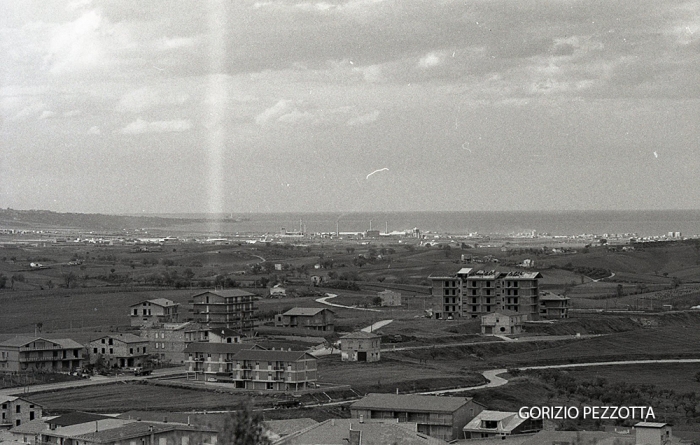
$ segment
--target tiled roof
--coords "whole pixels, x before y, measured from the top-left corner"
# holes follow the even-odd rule
[[[13,427],[10,431],[15,434],[22,434],[35,435],[39,434],[48,428],[48,423],[40,419],[36,419],[31,421],[22,423],[21,425]]]
[[[234,354],[244,349],[259,348],[257,345],[248,343],[219,343],[199,342],[195,342],[187,345],[184,351],[186,353],[194,352],[205,353],[230,353]]]
[[[198,293],[193,296],[194,297],[208,293],[214,294],[223,297],[227,297],[250,296],[255,296],[255,294],[241,290],[237,289],[226,289],[224,290],[211,290],[203,292]]]
[[[275,434],[282,437],[308,428],[318,424],[318,422],[309,418],[298,418],[296,419],[272,420],[264,421],[264,426],[270,431]]]
[[[323,311],[334,312],[329,309],[325,308],[301,308],[295,307],[282,314],[286,316],[313,316]]]
[[[142,304],[147,302],[153,304],[164,307],[177,306],[179,305],[179,303],[175,303],[171,300],[163,298],[156,298],[154,299],[145,300],[143,301],[132,305],[129,307],[139,306],[143,305]]]
[[[76,439],[100,443],[111,443],[150,435],[151,433],[156,434],[171,431],[202,431],[215,432],[215,431],[181,424],[167,423],[145,422],[135,421],[125,424],[120,427],[83,434],[75,437]]]
[[[404,445],[442,445],[448,443],[417,432],[417,424],[408,422],[398,423],[393,418],[382,421],[371,420],[360,423],[358,419],[330,419],[281,439],[278,443],[287,445],[312,445],[319,444],[336,445],[347,444],[351,430],[356,431],[362,431],[362,444],[387,445],[396,443]]]
[[[373,333],[361,331],[357,331],[345,335],[339,338],[356,339],[368,339],[381,338],[381,336]]]
[[[95,421],[98,420],[111,418],[108,416],[104,416],[104,415],[75,411],[51,419],[48,423],[62,427],[72,425]]]
[[[286,361],[284,362],[295,361],[305,359],[314,359],[316,358],[304,351],[289,351],[267,350],[241,350],[232,358],[235,360],[248,360],[271,361]]]
[[[104,338],[111,338],[122,341],[126,343],[137,343],[148,342],[148,340],[133,334],[127,333],[113,333],[90,341],[93,342],[100,340]]]
[[[0,342],[0,346],[17,347],[21,347],[38,340],[41,341],[46,341],[52,343],[59,344],[62,348],[67,349],[81,348],[84,346],[71,339],[49,339],[41,337],[27,336],[18,336],[1,343]]]
[[[350,409],[370,409],[415,412],[447,412],[452,413],[472,400],[471,398],[422,395],[417,395],[411,394],[405,395],[383,394],[373,393],[366,396],[362,399],[352,404]]]
[[[507,279],[525,279],[529,280],[537,278],[542,278],[542,275],[538,272],[511,271],[507,273],[505,277]]]

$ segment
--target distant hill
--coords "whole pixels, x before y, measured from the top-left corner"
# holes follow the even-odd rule
[[[90,230],[112,230],[162,227],[185,224],[194,222],[205,221],[204,219],[174,218],[168,218],[149,216],[131,216],[96,214],[72,213],[60,213],[43,210],[17,210],[9,209],[0,209],[0,228],[72,228]]]

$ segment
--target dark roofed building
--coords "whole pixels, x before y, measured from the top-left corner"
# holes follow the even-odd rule
[[[314,387],[317,380],[317,359],[305,351],[253,350],[241,350],[234,357],[234,366],[232,376],[237,388],[259,390],[297,391]]]
[[[233,329],[240,333],[252,333],[257,326],[254,302],[255,294],[237,289],[227,289],[202,292],[192,297],[192,302],[195,321],[213,328],[225,327]]]
[[[187,345],[184,351],[186,359],[185,363],[187,379],[191,379],[208,381],[217,380],[232,382],[230,377],[233,370],[233,358],[235,354],[244,349],[263,349],[253,343],[225,343],[195,342]]]
[[[396,419],[400,422],[417,422],[417,432],[447,441],[462,438],[462,430],[466,424],[485,408],[481,405],[474,402],[472,398],[419,395],[370,394],[350,406],[352,418],[375,419]]]
[[[275,327],[282,327],[304,329],[327,332],[334,332],[334,318],[335,314],[332,310],[325,308],[293,308],[282,314],[278,314],[275,318]]]
[[[178,321],[179,315],[178,310],[180,305],[171,300],[163,298],[158,298],[143,301],[130,306],[130,314],[131,326],[138,326],[151,325],[155,323],[174,323]]]

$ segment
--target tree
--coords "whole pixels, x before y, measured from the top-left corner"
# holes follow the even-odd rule
[[[78,277],[75,273],[71,271],[72,272],[64,273],[62,277],[66,288],[70,288],[74,287],[77,282],[78,278]]]
[[[238,407],[238,409],[229,416],[225,418],[223,428],[216,442],[226,445],[271,445],[271,441],[267,435],[264,427],[262,414],[255,412],[249,404],[245,404]]]
[[[1,274],[0,275],[0,288],[4,288],[6,284],[7,280],[7,277]]]

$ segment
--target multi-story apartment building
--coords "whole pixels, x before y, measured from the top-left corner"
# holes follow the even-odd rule
[[[255,312],[254,299],[255,295],[251,293],[237,289],[208,291],[194,295],[191,300],[194,314],[194,321],[201,323],[213,328],[219,328],[224,327],[233,329],[241,333],[252,333],[257,326],[257,320]]]
[[[96,363],[99,357],[103,358],[105,366],[122,368],[144,366],[148,355],[148,348],[149,340],[129,333],[115,333],[90,341],[87,345],[91,363]]]
[[[445,319],[453,319],[458,317],[477,318],[483,315],[499,310],[508,310],[525,315],[526,320],[538,320],[540,312],[539,291],[538,281],[541,276],[540,272],[507,272],[475,270],[468,268],[463,268],[453,276],[447,276],[431,277],[433,295],[439,295],[442,299],[441,317]]]
[[[130,306],[130,312],[131,326],[139,326],[150,325],[156,323],[175,323],[179,321],[179,304],[164,298],[158,298],[141,302]]]
[[[186,358],[185,347],[189,343],[186,339],[186,333],[188,329],[194,329],[194,323],[188,322],[183,323],[156,323],[140,327],[140,336],[148,341],[148,351],[156,358],[160,361],[166,363],[175,363],[180,364],[184,363]]]
[[[236,388],[258,390],[294,391],[309,388],[317,379],[316,358],[305,352],[301,351],[265,350],[257,345],[241,343],[237,344],[221,343],[192,343],[187,346],[186,351],[188,358],[186,362],[186,370],[187,378],[212,382],[233,383]]]
[[[36,419],[40,419],[42,415],[42,406],[22,398],[14,396],[0,395],[0,430],[15,427]]]
[[[68,372],[83,365],[83,359],[84,347],[71,339],[55,339],[49,340],[39,337],[20,336],[0,343],[0,372],[42,371],[47,372]]]
[[[264,350],[249,350],[240,350],[234,357],[234,366],[232,376],[237,388],[258,390],[296,391],[314,387],[318,377],[317,372],[317,359],[307,352],[299,351]]]
[[[233,371],[233,358],[240,350],[252,348],[263,349],[254,344],[232,343],[198,342],[194,342],[187,345],[184,351],[186,358],[185,364],[186,368],[186,374],[188,379],[202,380],[206,381],[213,380],[225,382],[233,382],[230,375]]]
[[[458,397],[443,397],[427,395],[419,395],[369,394],[362,399],[354,403],[350,407],[352,418],[374,419],[396,419],[400,422],[413,422],[417,423],[418,432],[436,438],[449,441],[461,438],[464,426],[485,408],[470,398]]]

